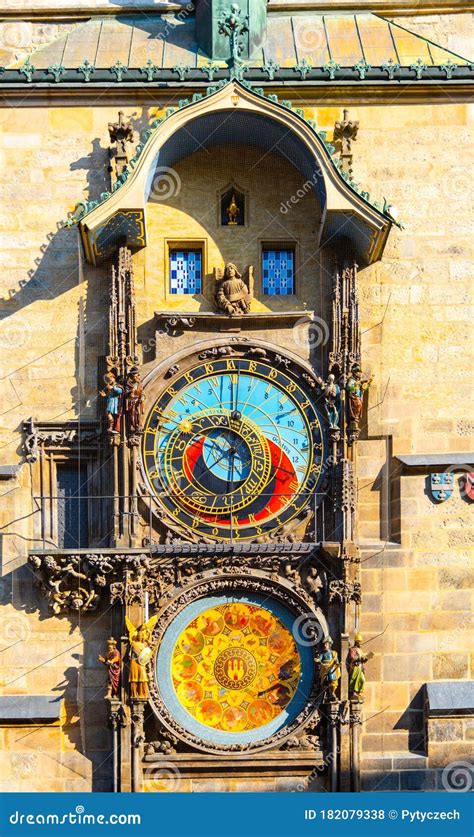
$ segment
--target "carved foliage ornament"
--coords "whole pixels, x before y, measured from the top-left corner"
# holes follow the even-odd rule
[[[78,611],[83,612],[95,610],[99,604],[102,592],[107,585],[111,577],[119,567],[121,562],[121,556],[106,556],[99,554],[67,555],[30,555],[28,560],[34,571],[37,582],[42,592],[48,600],[53,613],[58,614],[70,611]]]

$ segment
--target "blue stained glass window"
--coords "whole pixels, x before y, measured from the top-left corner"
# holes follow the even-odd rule
[[[170,288],[172,294],[187,294],[192,295],[202,293],[202,254],[201,250],[170,250]]]
[[[294,286],[294,251],[290,249],[270,249],[264,248],[262,255],[263,294],[268,295],[290,295],[295,293]]]

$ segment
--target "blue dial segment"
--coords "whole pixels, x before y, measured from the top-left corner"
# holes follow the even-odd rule
[[[325,441],[319,412],[296,378],[263,362],[237,358],[200,364],[177,376],[157,400],[148,418],[145,430],[143,455],[148,484],[179,522],[215,539],[251,538],[276,529],[307,505],[321,478],[325,449]]]

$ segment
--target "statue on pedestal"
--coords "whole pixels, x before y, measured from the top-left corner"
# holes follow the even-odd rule
[[[326,699],[331,702],[337,700],[336,694],[339,680],[341,676],[341,668],[337,653],[332,647],[333,643],[332,637],[328,636],[323,639],[323,650],[316,659],[319,664],[319,672],[321,688],[325,694]]]
[[[349,426],[349,437],[352,442],[358,438],[360,430],[360,421],[362,414],[364,395],[371,385],[373,378],[364,378],[360,366],[356,364],[352,367],[351,374],[346,385],[346,389],[348,396],[348,407],[350,423]]]
[[[117,641],[112,637],[107,640],[107,651],[105,656],[100,655],[97,659],[107,667],[107,675],[108,679],[107,698],[115,698],[119,697],[121,666],[122,662],[120,653],[117,648]]]
[[[125,390],[125,409],[128,416],[130,430],[135,433],[140,433],[143,428],[143,422],[145,398],[141,381],[138,367],[134,366],[130,370],[127,376]]]
[[[125,620],[129,637],[130,651],[129,649],[130,659],[129,673],[130,699],[138,699],[145,700],[149,697],[148,686],[149,679],[148,676],[147,667],[152,657],[154,650],[151,646],[152,631],[159,616],[154,615],[147,622],[135,627],[131,622],[126,615]]]
[[[234,263],[228,263],[225,267],[223,278],[218,278],[215,296],[215,303],[218,311],[226,314],[229,316],[242,315],[248,313],[250,309],[251,295],[247,286],[243,281],[241,275]]]
[[[362,702],[362,697],[365,685],[365,671],[364,664],[374,656],[373,652],[369,652],[365,656],[361,649],[363,638],[358,632],[354,637],[354,645],[349,648],[346,660],[346,665],[349,676],[349,696],[351,700]]]
[[[336,383],[335,374],[329,374],[326,382],[322,379],[318,377],[318,382],[322,393],[324,397],[324,403],[325,411],[331,433],[331,436],[337,436],[336,442],[340,436],[340,399],[341,391],[340,386]]]
[[[110,371],[105,376],[105,388],[98,393],[106,399],[106,407],[107,431],[113,435],[119,435],[121,427],[121,418],[123,410],[123,401],[124,387],[120,384],[114,371]]]

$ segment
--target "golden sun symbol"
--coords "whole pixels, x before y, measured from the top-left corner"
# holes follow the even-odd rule
[[[190,433],[192,430],[192,424],[191,420],[187,419],[183,419],[179,424],[179,428],[180,432],[185,433]]]

